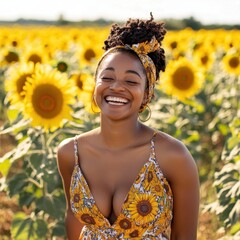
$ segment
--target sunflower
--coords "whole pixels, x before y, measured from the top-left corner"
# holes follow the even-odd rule
[[[1,62],[0,66],[6,66],[19,62],[20,59],[18,51],[14,48],[9,49],[5,48],[7,49],[2,50],[0,54],[1,56],[0,60]]]
[[[83,204],[83,196],[79,193],[79,189],[78,188],[74,188],[73,191],[70,192],[74,207],[75,208],[79,209]]]
[[[146,230],[141,226],[142,227],[136,226],[135,222],[128,218],[123,214],[121,214],[118,218],[116,226],[114,226],[117,232],[123,232],[124,236],[124,238],[140,238],[144,232]]]
[[[202,72],[200,72],[198,68],[185,58],[180,58],[176,61],[170,61],[167,67],[167,71],[164,74],[161,80],[161,84],[159,86],[160,90],[161,89],[168,94],[175,96],[180,100],[185,100],[183,99],[189,98],[196,94],[201,88],[203,84],[204,80]]]
[[[18,62],[19,60],[19,56],[17,52],[15,51],[8,51],[6,55],[4,57],[6,61],[6,62],[10,63],[14,62]]]
[[[207,47],[203,47],[198,50],[197,49],[194,53],[194,63],[195,61],[197,65],[203,68],[204,71],[208,71],[213,65],[214,61],[214,49],[209,46],[205,46]]]
[[[38,63],[42,64],[50,62],[49,61],[49,54],[44,47],[40,46],[30,45],[29,46],[25,48],[25,51],[22,57],[23,61],[28,62],[33,62],[34,64]]]
[[[151,165],[148,169],[148,171],[145,175],[145,178],[143,182],[143,188],[148,191],[149,190],[158,183],[159,183],[159,181],[157,177],[155,171],[154,166],[152,163]]]
[[[55,54],[51,53],[52,57],[51,65],[55,68],[56,68],[61,72],[72,73],[73,71],[77,71],[79,68],[79,60],[76,56],[76,55],[75,51],[71,50],[66,52],[58,50],[54,53]]]
[[[18,108],[19,106],[21,110],[22,105],[23,107],[23,102],[25,97],[23,89],[27,80],[28,77],[31,77],[34,72],[34,64],[32,63],[20,63],[10,67],[7,73],[7,78],[5,82],[5,88],[8,93],[7,96],[12,105],[14,105]]]
[[[85,224],[91,224],[95,225],[96,223],[95,217],[92,215],[89,209],[90,208],[85,207],[82,209],[77,214],[79,219],[81,219],[81,221]]]
[[[82,73],[75,73],[71,75],[71,79],[72,79],[74,84],[77,88],[78,89],[77,94],[78,100],[82,102],[86,110],[91,113],[98,112],[99,112],[99,109],[93,100],[93,95],[95,84],[94,78],[91,74],[84,72],[80,72]]]
[[[224,69],[228,72],[233,74],[240,75],[240,60],[239,53],[227,53],[223,58],[222,60]]]
[[[32,126],[42,126],[47,132],[48,130],[52,131],[59,127],[63,126],[64,119],[70,118],[70,104],[74,102],[74,96],[75,88],[68,79],[66,75],[59,72],[55,69],[50,68],[50,67],[37,64],[35,74],[29,79],[24,87],[25,93],[25,109],[24,113],[27,117],[32,119]]]
[[[93,209],[92,209],[88,207],[84,207],[80,210],[77,213],[77,218],[85,224],[90,224],[95,225],[99,227],[101,227],[105,225],[105,223],[101,217],[97,213],[96,215],[97,210],[95,206],[93,204]]]
[[[147,194],[143,194],[145,193],[141,194],[136,194],[135,196],[135,200],[129,204],[129,205],[128,209],[133,220],[134,219],[137,223],[144,224],[150,222],[154,220],[158,210],[158,204],[156,201],[154,196]]]
[[[94,64],[100,58],[103,53],[102,47],[101,45],[101,41],[99,41],[98,36],[97,38],[98,34],[96,36],[96,29],[95,31],[91,30],[85,30],[84,34],[84,38],[81,39],[81,49],[79,49],[80,53],[80,62],[81,66],[88,66]],[[99,35],[100,37],[101,35],[101,34]]]
[[[59,61],[58,63],[57,61],[56,68],[61,72],[67,72],[69,68],[69,66],[67,62],[65,61]]]

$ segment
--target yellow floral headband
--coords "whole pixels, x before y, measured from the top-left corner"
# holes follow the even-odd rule
[[[147,94],[145,103],[142,105],[139,112],[143,112],[147,105],[151,100],[154,96],[154,89],[156,81],[156,68],[154,63],[151,58],[147,55],[148,53],[153,52],[160,48],[160,44],[159,43],[156,39],[154,35],[151,40],[140,43],[134,44],[131,46],[127,45],[121,46],[121,45],[111,48],[107,51],[105,53],[99,63],[100,63],[104,56],[117,49],[122,48],[130,50],[133,50],[138,56],[146,72],[148,84],[148,94]]]

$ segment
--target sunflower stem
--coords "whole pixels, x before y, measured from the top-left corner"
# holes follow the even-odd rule
[[[47,161],[48,157],[48,151],[47,138],[48,140],[47,132],[46,132],[43,130],[41,135],[42,137],[41,136],[42,140],[42,147],[45,153],[43,156],[44,156],[44,167],[46,168]],[[44,198],[47,194],[47,182],[43,180],[43,185],[42,190]],[[44,174],[48,173],[47,172],[46,170]]]

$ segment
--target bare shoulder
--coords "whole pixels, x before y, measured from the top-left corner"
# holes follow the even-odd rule
[[[58,164],[63,166],[66,167],[71,170],[74,165],[75,158],[74,147],[74,137],[70,138],[68,138],[64,140],[60,143],[58,147],[57,154]],[[76,136],[77,142],[81,142],[81,148],[84,149],[84,147],[88,144],[89,144],[96,134],[96,131],[98,130],[94,130],[87,132],[80,135]]]
[[[62,170],[72,172],[72,170],[74,166],[74,147],[73,138],[67,138],[60,143],[57,150],[57,159],[58,165],[60,172],[64,171]]]
[[[163,171],[167,178],[171,181],[184,177],[188,176],[197,175],[197,167],[195,162],[191,154],[187,148],[184,143],[173,137],[165,133],[159,131],[156,136],[155,145],[155,149],[156,157]]]

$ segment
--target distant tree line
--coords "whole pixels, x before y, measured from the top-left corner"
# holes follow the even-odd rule
[[[90,20],[72,21],[66,20],[62,14],[61,14],[57,20],[55,21],[43,20],[29,19],[25,19],[21,18],[15,21],[0,21],[0,25],[11,25],[15,24],[24,25],[47,25],[68,26],[82,27],[105,26],[109,26],[117,21],[107,20],[102,18],[94,20]],[[193,17],[188,17],[190,18],[178,19],[171,18],[169,19],[162,19],[158,21],[164,21],[165,25],[168,30],[180,30],[186,28],[192,28],[193,30],[206,29],[218,29],[220,28],[228,30],[236,29],[240,29],[240,24],[203,24],[199,21],[197,20]],[[122,22],[117,22],[119,24]]]

